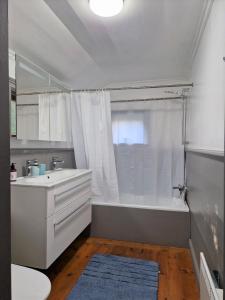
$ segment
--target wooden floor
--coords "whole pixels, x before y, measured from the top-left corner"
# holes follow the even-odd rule
[[[73,243],[63,254],[46,272],[52,283],[52,289],[49,300],[65,300],[84,269],[92,255],[96,253],[104,253],[139,258],[156,261],[160,263],[159,300],[199,300],[199,294],[193,269],[189,250],[181,248],[166,247],[122,241],[116,241],[94,238],[80,238]]]

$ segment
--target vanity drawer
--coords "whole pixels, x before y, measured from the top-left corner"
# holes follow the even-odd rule
[[[74,187],[73,185],[68,186],[66,189],[54,195],[54,207],[55,213],[57,213],[63,209],[64,209],[69,205],[75,205],[77,208],[90,198],[91,194],[90,180],[85,182],[79,185]]]
[[[53,236],[53,242],[51,248],[51,260],[54,261],[73,241],[91,222],[91,204],[89,200],[79,207],[80,208],[75,209],[71,206],[64,211],[55,215],[52,224],[53,228],[52,232]]]
[[[81,197],[75,201],[72,202],[68,205],[59,211],[55,213],[53,220],[54,220],[54,226],[56,226],[60,224],[65,220],[75,213],[79,213],[82,209],[84,207],[88,204],[90,205],[90,200],[87,195],[83,195],[85,196]]]

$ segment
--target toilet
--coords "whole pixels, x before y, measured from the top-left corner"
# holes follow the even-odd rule
[[[51,290],[51,285],[50,281],[47,276],[40,272],[29,268],[16,265],[12,264],[11,266],[12,286],[12,300],[47,300]]]

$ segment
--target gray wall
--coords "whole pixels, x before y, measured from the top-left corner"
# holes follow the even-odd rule
[[[16,163],[17,173],[18,171],[18,176],[23,176],[23,168],[25,165],[26,160],[35,158],[38,159],[39,163],[44,163],[47,165],[47,169],[50,169],[50,162],[53,156],[56,156],[65,161],[64,166],[64,168],[75,168],[75,166],[74,151],[70,149],[37,149],[28,149],[24,150],[20,149],[11,149],[11,162],[12,162]]]
[[[189,188],[188,199],[191,212],[191,239],[198,262],[199,264],[199,255],[200,251],[204,252],[206,259],[211,271],[214,270],[218,270],[222,279],[223,275],[223,247],[224,225],[224,196],[223,192],[224,186],[224,164],[223,157],[188,152],[187,155],[187,184]]]

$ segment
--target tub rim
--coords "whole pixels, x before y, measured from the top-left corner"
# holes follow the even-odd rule
[[[112,202],[99,202],[95,200],[92,200],[91,203],[95,206],[102,206],[117,207],[142,209],[155,210],[159,211],[180,212],[184,212],[186,213],[190,211],[188,206],[186,202],[184,200],[183,203],[184,207],[181,208],[181,207],[178,208],[166,206],[159,206],[154,205],[150,206],[145,205],[129,204],[120,203]]]

